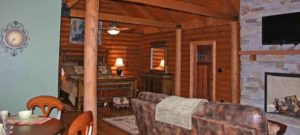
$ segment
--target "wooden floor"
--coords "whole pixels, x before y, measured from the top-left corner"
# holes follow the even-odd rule
[[[98,110],[98,119],[97,117],[98,125],[98,135],[130,135],[130,134],[108,123],[102,120],[104,118],[110,117],[121,116],[129,115],[133,114],[132,109],[121,109],[109,108],[111,109],[106,109]],[[67,129],[76,116],[82,112],[72,111],[68,111],[70,112],[64,112],[62,115],[62,120],[65,125],[67,132]]]

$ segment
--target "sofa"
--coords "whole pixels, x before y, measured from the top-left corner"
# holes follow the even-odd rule
[[[167,97],[167,95],[155,93],[147,92],[140,92],[137,98],[131,99],[132,106],[138,128],[140,135],[266,135],[268,131],[267,130],[267,120],[262,112],[258,108],[250,106],[226,103],[222,103],[210,102],[203,105],[199,107],[199,111],[192,115],[192,129],[190,130],[174,125],[161,122],[155,120],[155,109],[157,104],[165,98]]]

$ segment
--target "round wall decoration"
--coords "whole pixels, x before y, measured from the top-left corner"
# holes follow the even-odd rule
[[[16,56],[18,54],[18,50],[20,52],[24,51],[22,50],[27,47],[27,44],[29,39],[28,35],[28,31],[24,29],[24,25],[16,21],[15,21],[8,24],[7,24],[6,28],[2,29],[1,31],[0,42],[1,44],[5,49],[7,53],[9,50],[12,56]]]

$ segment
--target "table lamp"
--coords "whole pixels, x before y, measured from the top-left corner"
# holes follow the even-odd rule
[[[118,76],[122,76],[122,68],[120,68],[124,66],[123,61],[123,59],[121,58],[117,58],[114,66],[117,67],[117,74]]]

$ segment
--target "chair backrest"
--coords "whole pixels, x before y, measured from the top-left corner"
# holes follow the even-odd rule
[[[36,107],[40,108],[43,114],[42,116],[48,117],[50,114],[52,110],[52,109],[56,108],[58,111],[57,118],[59,121],[61,117],[61,113],[64,109],[64,106],[62,102],[57,98],[52,96],[38,96],[31,99],[27,102],[27,108],[33,111],[35,107]]]
[[[68,135],[79,135],[77,134],[81,133],[81,135],[91,135],[92,133],[93,117],[92,113],[91,111],[87,111],[83,113],[76,117],[74,121],[72,123],[68,131]]]

